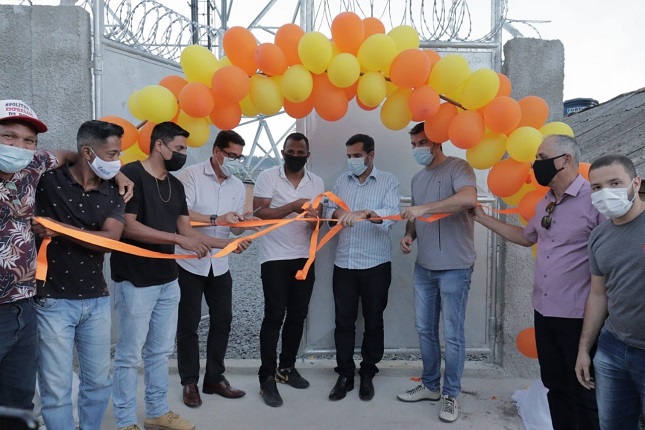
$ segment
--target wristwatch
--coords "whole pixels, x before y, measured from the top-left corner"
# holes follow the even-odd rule
[[[210,216],[210,222],[212,225],[216,225],[216,220],[218,216],[219,215],[214,214]]]
[[[371,219],[372,215],[371,211],[366,210],[367,215],[366,215],[365,219],[367,220]]]

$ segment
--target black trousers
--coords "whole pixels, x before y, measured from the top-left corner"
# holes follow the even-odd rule
[[[600,429],[596,399],[594,390],[587,390],[578,383],[575,373],[575,365],[577,357],[579,340],[582,329],[583,319],[571,318],[545,317],[535,310],[534,321],[537,350],[542,382],[548,390],[547,398],[554,430],[591,430]]]
[[[181,296],[178,311],[177,338],[177,347],[178,369],[182,385],[197,383],[199,379],[200,364],[199,357],[199,341],[197,331],[201,316],[202,295],[204,296],[209,309],[210,323],[207,344],[206,370],[203,383],[214,384],[223,380],[225,371],[224,360],[229,338],[232,318],[232,279],[229,271],[219,276],[213,276],[212,269],[206,277],[194,274],[179,267],[179,281]]]
[[[296,272],[304,266],[306,259],[301,259],[269,261],[261,264],[261,276],[263,287],[265,305],[264,316],[261,327],[260,338],[261,366],[258,374],[261,383],[269,376],[274,375],[277,367],[277,345],[282,327],[282,348],[279,368],[286,368],[294,365],[302,336],[304,324],[308,311],[309,303],[313,289],[315,277],[313,265],[309,270],[307,278],[301,281],[295,279]]]
[[[337,366],[334,370],[340,375],[353,378],[356,366],[353,359],[355,343],[355,324],[358,314],[359,299],[360,300],[364,322],[364,331],[361,352],[362,358],[360,374],[374,375],[378,372],[377,363],[382,360],[384,349],[384,329],[383,314],[388,302],[388,292],[391,281],[391,263],[388,262],[368,269],[345,269],[334,265],[333,280],[333,288],[335,308],[335,330],[334,335],[337,355]]]

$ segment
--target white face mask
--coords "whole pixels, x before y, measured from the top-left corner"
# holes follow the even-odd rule
[[[633,181],[629,188],[603,188],[591,194],[592,203],[599,212],[608,218],[617,218],[626,214],[632,206],[635,198],[636,198],[636,193],[634,193],[634,197],[630,200],[628,196],[628,189],[633,186]]]
[[[112,178],[117,175],[120,170],[121,166],[120,160],[110,161],[103,161],[90,147],[90,149],[95,156],[94,160],[90,163],[88,163],[92,171],[100,178],[104,180],[108,180]]]
[[[223,174],[227,177],[229,177],[241,171],[243,165],[239,161],[235,160],[231,160],[225,157],[222,164],[220,166]]]
[[[15,173],[27,167],[34,157],[35,151],[3,144],[0,144],[0,171],[7,173]]]
[[[365,165],[365,156],[360,158],[348,158],[347,160],[349,169],[353,175],[358,176],[362,175],[364,173],[368,166]]]

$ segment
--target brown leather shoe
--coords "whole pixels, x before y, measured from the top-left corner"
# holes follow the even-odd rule
[[[183,401],[186,406],[191,407],[196,407],[201,406],[202,402],[196,382],[191,384],[188,384],[183,387]]]
[[[225,379],[215,384],[211,384],[204,382],[202,391],[206,394],[218,394],[223,397],[227,398],[234,399],[242,397],[246,394],[244,391],[237,389],[231,386],[229,382]]]

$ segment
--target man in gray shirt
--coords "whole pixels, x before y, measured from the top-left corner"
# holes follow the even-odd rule
[[[423,400],[441,400],[439,417],[442,421],[453,422],[458,418],[458,405],[456,399],[461,389],[461,380],[465,359],[465,340],[464,325],[467,300],[476,254],[474,248],[474,221],[468,210],[475,207],[477,202],[476,178],[472,168],[465,160],[444,155],[440,144],[433,142],[425,135],[423,123],[418,123],[410,132],[414,159],[425,167],[412,178],[412,205],[402,213],[402,217],[408,220],[405,236],[401,240],[401,248],[404,253],[410,253],[413,240],[418,239],[418,252],[414,275],[414,296],[416,327],[419,337],[423,365],[422,384],[397,396],[400,401],[411,402]],[[443,390],[440,383],[441,353],[439,338],[439,312],[442,316],[446,352]],[[438,213],[453,213],[447,217],[431,223],[415,219]]]
[[[589,175],[592,192],[592,202],[598,211],[610,219],[597,227],[591,234],[588,247],[591,272],[591,290],[586,303],[583,327],[579,345],[576,369],[577,380],[587,389],[596,388],[600,425],[603,430],[637,429],[639,417],[645,410],[645,316],[645,297],[643,290],[645,275],[645,203],[638,197],[641,181],[630,158],[618,155],[605,155],[592,162]],[[590,371],[591,351],[597,340],[597,348],[593,361],[595,373],[595,382]]]

